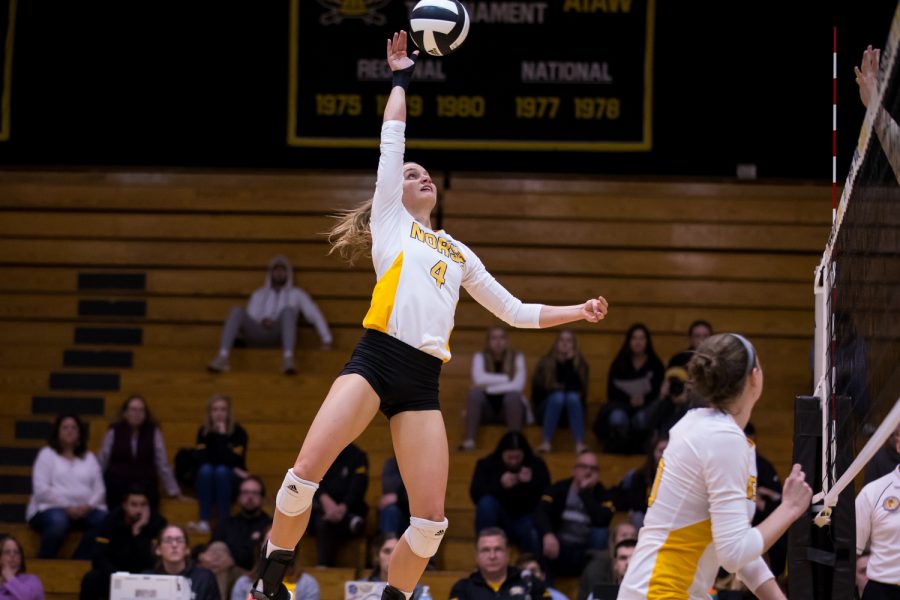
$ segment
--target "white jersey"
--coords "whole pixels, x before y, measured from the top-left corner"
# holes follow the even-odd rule
[[[401,121],[387,121],[382,126],[381,153],[370,221],[372,237],[372,256],[377,278],[370,308],[363,322],[364,327],[381,331],[446,362],[450,359],[449,339],[454,325],[454,316],[461,285],[477,301],[502,320],[516,327],[538,327],[541,304],[523,304],[494,279],[471,250],[442,230],[435,231],[414,219],[402,204],[402,174],[405,123]]]
[[[866,485],[856,497],[856,540],[857,554],[861,554],[868,545],[870,549],[870,556],[867,568],[867,578],[881,583],[900,586],[900,465],[890,473]]]
[[[619,600],[656,599],[676,599],[707,600],[720,565],[730,572],[736,572],[752,591],[773,576],[761,556],[763,548],[763,536],[750,525],[755,509],[756,485],[755,447],[730,415],[713,408],[700,408],[689,411],[671,430],[669,443],[660,462],[648,501],[649,506],[639,538],[618,595]]]

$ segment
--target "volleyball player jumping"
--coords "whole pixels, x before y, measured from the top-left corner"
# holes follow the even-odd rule
[[[783,488],[782,504],[754,529],[750,524],[755,508],[756,484],[755,447],[743,432],[763,388],[763,372],[752,344],[744,336],[726,333],[711,336],[698,347],[688,365],[690,385],[710,406],[689,411],[671,430],[669,443],[660,461],[648,501],[649,505],[639,539],[618,595],[619,600],[658,598],[688,598],[692,600],[707,600],[720,565],[738,576],[762,600],[779,600],[785,598],[762,556],[793,522],[809,510],[812,492],[799,465],[795,465]]]
[[[367,427],[379,409],[388,417],[396,457],[409,497],[411,522],[392,554],[383,600],[408,600],[430,558],[435,554],[448,526],[444,511],[449,462],[447,437],[438,399],[438,380],[442,363],[450,359],[449,344],[460,287],[499,318],[516,327],[543,328],[583,320],[594,323],[605,317],[609,306],[603,297],[589,299],[583,304],[562,307],[523,303],[498,284],[471,250],[445,232],[432,230],[430,216],[436,202],[436,187],[428,172],[418,163],[403,163],[407,87],[419,53],[407,54],[407,32],[399,32],[387,41],[387,60],[393,75],[393,86],[384,111],[379,162],[374,198],[346,214],[331,232],[332,250],[353,261],[370,251],[378,279],[364,323],[365,332],[340,376],[335,380],[307,434],[293,468],[289,469],[277,495],[273,529],[263,554],[253,595],[260,600],[291,598],[281,582],[295,547],[308,525],[313,497],[320,481],[339,453]]]

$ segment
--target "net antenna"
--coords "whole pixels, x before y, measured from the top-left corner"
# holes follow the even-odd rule
[[[838,313],[844,302],[852,302],[852,295],[839,299],[839,283],[847,274],[848,264],[842,263],[841,253],[842,228],[846,215],[864,199],[854,197],[855,186],[863,185],[857,179],[864,164],[876,152],[880,152],[879,141],[893,164],[894,147],[900,135],[891,118],[885,119],[884,100],[894,68],[900,33],[900,2],[898,2],[879,68],[875,96],[870,99],[850,168],[837,209],[833,211],[833,226],[821,261],[815,271],[814,288],[816,322],[813,367],[814,395],[819,398],[822,410],[821,489],[812,499],[814,505],[821,503],[821,509],[814,521],[820,528],[830,523],[831,509],[836,505],[839,495],[851,482],[900,424],[900,398],[892,397],[893,406],[848,468],[839,478],[835,470],[837,451],[837,432],[836,407],[838,390],[839,332],[853,316]],[[886,355],[889,359],[896,355],[897,339],[887,342],[894,345]],[[836,137],[836,106],[833,106],[833,130]],[[833,76],[837,75],[836,50],[833,57]],[[833,155],[833,182],[836,181],[836,160]],[[895,393],[889,384],[879,392]],[[846,228],[851,231],[860,225],[851,222]],[[889,121],[892,127],[885,129],[884,122]],[[886,317],[896,308],[888,307]],[[887,289],[890,294],[892,281],[888,281]],[[858,369],[864,365],[851,365]]]

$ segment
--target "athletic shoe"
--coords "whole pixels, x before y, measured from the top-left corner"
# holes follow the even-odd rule
[[[230,371],[230,365],[228,359],[228,357],[220,355],[207,364],[207,370],[211,372],[217,373],[222,372],[226,372]]]
[[[542,442],[537,448],[538,453],[548,453],[552,451],[552,448],[550,443],[545,441],[546,442]]]
[[[465,440],[459,445],[458,449],[461,451],[471,451],[476,449],[476,444],[474,440]]]

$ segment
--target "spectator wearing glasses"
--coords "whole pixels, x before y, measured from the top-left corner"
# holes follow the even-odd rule
[[[613,515],[612,505],[609,501],[607,492],[599,478],[599,467],[597,458],[592,452],[583,452],[578,455],[570,478],[554,483],[542,497],[535,514],[535,524],[542,538],[544,561],[550,574],[554,576],[579,576],[588,560],[588,550],[600,550],[606,548],[608,537],[608,527]]]
[[[265,487],[263,481],[255,475],[251,475],[242,482],[239,489],[238,498],[239,511],[220,522],[213,534],[212,541],[222,541],[228,546],[235,563],[239,567],[246,570],[252,569],[260,543],[271,524],[272,518],[261,508],[265,497]]]
[[[220,600],[219,588],[215,577],[212,572],[204,568],[196,566],[191,562],[187,534],[179,525],[168,525],[162,531],[158,539],[155,552],[158,558],[157,567],[147,572],[151,574],[172,575],[179,575],[190,580],[191,584],[192,598],[196,600]]]

